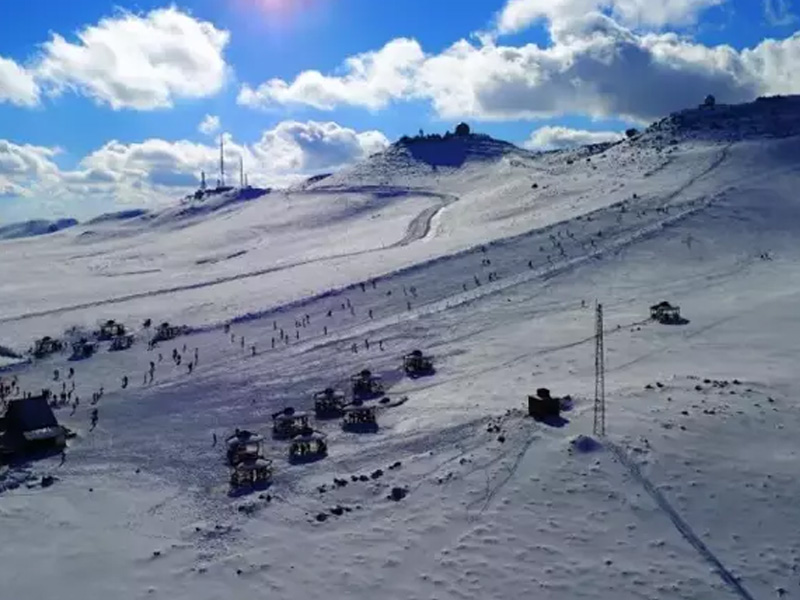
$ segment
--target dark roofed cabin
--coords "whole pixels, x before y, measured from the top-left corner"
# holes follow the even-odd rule
[[[66,433],[63,427],[59,425],[45,395],[21,399],[9,402],[5,416],[2,421],[4,431],[2,439],[2,445],[6,451],[14,455],[21,455],[42,452],[56,452],[64,448],[66,444]]]

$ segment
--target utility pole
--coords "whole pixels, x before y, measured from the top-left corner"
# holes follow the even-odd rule
[[[595,348],[595,390],[593,434],[597,437],[605,437],[605,379],[604,346],[603,309],[602,304],[598,303],[596,307]]]

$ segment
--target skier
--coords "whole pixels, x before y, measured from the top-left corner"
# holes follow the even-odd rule
[[[384,349],[384,342],[383,340],[379,340],[379,347],[380,351],[383,351]]]
[[[59,380],[59,376],[60,374],[58,369],[55,369],[54,372],[54,381],[58,381]]]
[[[411,308],[411,302],[409,301],[407,301],[407,308],[410,312]]]
[[[213,441],[212,446],[214,446],[214,448],[217,444],[217,434],[212,432],[212,439]]]
[[[327,336],[328,334],[328,327],[326,326],[324,326],[324,335]]]
[[[368,313],[369,319],[373,319],[373,310],[371,309],[369,309]]]
[[[245,346],[245,338],[243,335],[240,340],[240,346],[243,350]]]
[[[271,339],[271,346],[273,350],[275,347],[275,339],[273,336]]]
[[[92,430],[96,427],[98,420],[98,409],[96,408],[91,410],[91,430]]]
[[[158,355],[158,362],[161,363],[163,359],[163,356],[160,352]]]
[[[126,389],[128,385],[129,380],[127,375],[122,377],[122,389]]]
[[[256,356],[256,345],[253,345],[251,346],[252,356]]]
[[[190,374],[191,376],[193,369],[193,363],[191,362],[189,362],[187,366],[188,366],[188,374]]]
[[[368,350],[369,350],[369,340],[367,339],[365,339],[365,349]]]
[[[195,348],[194,351],[194,362],[196,365],[199,359],[199,348]]]
[[[296,332],[296,339],[299,340],[300,338],[300,334],[299,330],[297,331]]]
[[[74,368],[70,367],[69,372],[69,377],[71,380],[74,376]]]

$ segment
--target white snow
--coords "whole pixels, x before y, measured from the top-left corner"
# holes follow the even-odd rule
[[[38,337],[117,318],[135,329],[135,347],[69,363],[66,354],[0,370],[27,390],[61,389],[52,372],[74,368],[79,407],[57,409],[58,419],[75,431],[62,466],[58,456],[0,473],[0,560],[4,598],[218,598],[245,594],[283,598],[761,598],[800,595],[800,564],[797,393],[800,202],[797,195],[800,138],[791,118],[795,99],[685,113],[620,144],[538,155],[481,139],[457,168],[458,147],[394,148],[350,170],[248,202],[208,204],[104,219],[42,237],[0,241],[0,344],[22,352]],[[328,437],[329,457],[311,464],[289,465],[287,443],[266,439],[277,472],[270,490],[229,499],[223,441],[237,426],[268,435],[273,413],[287,406],[310,410],[312,392],[329,386],[345,390],[350,375],[365,367],[382,376],[393,406],[379,405],[377,434],[346,434],[334,420],[313,424]],[[603,302],[606,318],[608,438],[596,449],[590,440],[592,416],[594,300]],[[542,385],[575,400],[562,428],[538,424],[524,415],[527,395]],[[147,351],[143,319],[193,326],[194,332]],[[401,356],[416,347],[435,356],[436,375],[412,380],[401,376]],[[649,306],[662,300],[678,303],[689,324],[671,327],[649,322]],[[44,473],[58,477],[49,488],[36,484]],[[399,502],[388,498],[395,486],[408,492]],[[150,360],[156,363],[154,383],[145,383]],[[90,409],[99,409],[99,425],[90,430]],[[102,385],[105,394],[94,408],[89,399]],[[170,359],[174,348],[184,356],[180,367]]]

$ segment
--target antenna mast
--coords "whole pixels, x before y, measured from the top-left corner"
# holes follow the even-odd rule
[[[605,437],[605,379],[604,346],[603,309],[602,304],[598,303],[596,307],[595,357],[595,393],[593,434],[598,437]]]
[[[220,186],[225,186],[224,177],[224,142],[223,135],[220,135]]]

